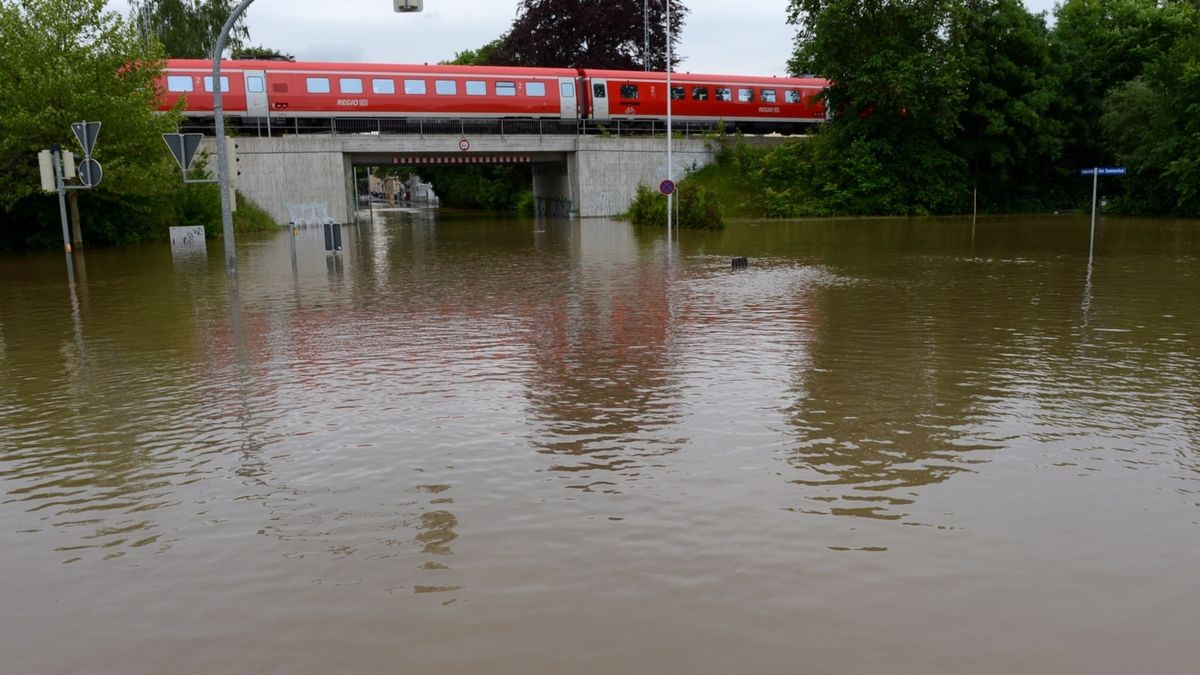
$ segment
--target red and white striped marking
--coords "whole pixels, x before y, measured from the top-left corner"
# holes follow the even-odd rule
[[[430,165],[453,164],[463,165],[470,164],[509,164],[532,163],[531,156],[523,155],[482,156],[478,155],[463,156],[434,155],[427,156],[393,157],[392,164],[399,165]]]

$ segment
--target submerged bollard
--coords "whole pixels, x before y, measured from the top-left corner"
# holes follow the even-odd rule
[[[324,234],[325,252],[330,253],[337,252],[342,250],[342,244],[341,223],[327,222],[324,225]]]

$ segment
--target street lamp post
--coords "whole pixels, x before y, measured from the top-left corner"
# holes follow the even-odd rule
[[[673,143],[672,132],[672,93],[671,89],[672,57],[671,0],[665,0],[666,8],[666,75],[667,97],[667,176],[668,180],[673,180],[672,147]],[[667,195],[667,220],[668,242],[670,242],[672,234],[672,210],[674,191]]]
[[[226,150],[222,99],[223,89],[220,76],[221,60],[231,28],[254,0],[242,0],[228,18],[213,48],[212,57],[212,84],[214,100],[214,121],[217,156],[217,174],[220,197],[224,243],[228,276],[236,277],[236,257],[232,215],[227,148]]]

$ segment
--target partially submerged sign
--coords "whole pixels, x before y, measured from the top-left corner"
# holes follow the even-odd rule
[[[205,235],[205,230],[204,226],[188,226],[184,227],[169,227],[171,246],[173,252],[201,251],[206,250]]]

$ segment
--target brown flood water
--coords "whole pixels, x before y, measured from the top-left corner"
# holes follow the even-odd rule
[[[1090,264],[1085,217],[849,222],[739,223],[722,233],[687,233],[669,251],[663,234],[606,221],[563,223],[392,213],[348,231],[340,260],[326,259],[317,230],[302,231],[294,269],[287,235],[239,242],[239,284],[228,284],[219,241],[204,254],[175,254],[166,246],[86,252],[72,289],[61,253],[0,258],[0,673],[997,673],[1194,673],[1200,664],[1200,222],[1104,219]],[[730,270],[730,256],[749,256],[749,270]]]

